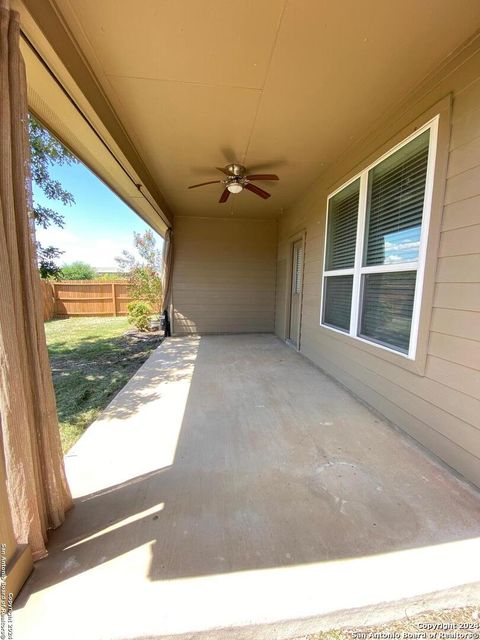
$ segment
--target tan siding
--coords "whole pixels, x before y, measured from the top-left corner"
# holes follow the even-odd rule
[[[437,380],[447,386],[449,386],[473,397],[480,399],[480,371],[438,358],[434,356],[429,356],[427,364],[426,375],[433,380]]]
[[[452,121],[455,125],[455,135],[452,136],[452,149],[453,147],[453,143],[458,136],[458,123],[462,121],[465,118],[471,118],[476,111],[480,109],[480,77],[462,88],[458,88],[456,92],[456,99],[455,110],[452,116]],[[467,134],[465,137],[467,141],[472,138],[472,128],[467,129]]]
[[[274,309],[276,254],[276,221],[252,221],[209,218],[180,217],[175,220],[174,233],[174,263],[173,282],[174,332],[178,334],[188,333],[271,332],[274,328]]]
[[[434,307],[480,312],[480,282],[469,282],[447,283],[443,282],[437,284],[434,303]]]
[[[456,149],[480,136],[480,109],[478,105],[470,111],[467,111],[464,117],[454,120],[454,125],[452,131],[451,146],[452,150]],[[463,98],[460,94],[457,101],[459,106],[462,104]]]
[[[443,232],[441,238],[440,251],[439,256],[453,256],[473,254],[477,252],[480,246],[480,224],[470,226],[451,230]]]
[[[480,342],[476,340],[465,339],[432,331],[430,335],[429,349],[429,353],[436,356],[474,369],[479,371],[480,353]]]
[[[478,195],[478,191],[480,180],[480,166],[476,166],[447,180],[446,194],[445,199],[446,204],[464,200],[464,199],[474,197]]]
[[[355,146],[320,178],[305,195],[280,221],[279,254],[283,251],[289,236],[301,227],[306,228],[309,240],[305,260],[304,295],[302,319],[302,353],[341,382],[480,487],[480,50],[463,62],[452,63],[443,77],[439,77],[404,108],[404,114],[397,117],[397,124],[385,121],[369,139]],[[326,200],[327,194],[375,158],[375,148],[384,150],[388,140],[449,92],[453,95],[449,160],[445,187],[443,216],[431,244],[438,247],[432,315],[424,330],[427,354],[424,368],[415,369],[355,340],[320,327],[319,317]],[[285,304],[277,284],[277,309]]]
[[[479,164],[480,150],[480,137],[473,139],[472,141],[461,146],[451,152],[450,156],[448,172],[448,176],[451,177],[461,173]]]
[[[480,271],[480,254],[476,253],[471,253],[473,254],[446,257],[442,257],[438,260],[437,271],[437,282],[477,282]]]
[[[480,196],[476,196],[476,197],[446,206],[444,209],[442,225],[442,229],[445,230],[453,229],[478,224],[480,207]]]
[[[477,312],[473,312],[453,309],[434,309],[432,317],[431,330],[432,331],[456,337],[464,338],[476,341],[480,341],[480,324]]]

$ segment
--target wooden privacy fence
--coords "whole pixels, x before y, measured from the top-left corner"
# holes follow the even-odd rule
[[[44,321],[50,320],[54,317],[55,309],[55,301],[54,297],[53,288],[48,280],[42,280],[40,281],[43,298],[43,313]]]
[[[62,281],[58,282],[42,280],[42,284],[44,304],[44,320],[49,320],[56,317],[87,316],[116,316],[127,315],[127,305],[132,299],[129,293],[129,284],[126,280],[112,281]]]

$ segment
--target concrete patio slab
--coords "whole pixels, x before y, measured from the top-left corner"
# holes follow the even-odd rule
[[[390,426],[302,357],[271,335],[232,335],[167,339],[156,351],[69,453],[65,461],[76,504],[63,526],[51,535],[48,558],[40,562],[15,603],[14,636],[22,639],[231,638],[288,638],[337,624],[374,623],[408,611],[480,601],[480,494],[402,433]]]

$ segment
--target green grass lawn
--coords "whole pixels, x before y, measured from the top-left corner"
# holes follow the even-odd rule
[[[160,338],[155,334],[147,334],[143,336],[125,334],[130,328],[125,317],[93,318],[82,318],[57,319],[45,323],[47,342],[56,396],[63,450],[67,452],[113,397],[126,383],[159,344]]]

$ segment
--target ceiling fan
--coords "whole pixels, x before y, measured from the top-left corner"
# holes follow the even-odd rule
[[[219,200],[219,203],[225,203],[228,199],[231,193],[237,194],[244,190],[248,190],[264,199],[270,198],[271,194],[254,184],[253,181],[274,180],[279,180],[278,176],[274,174],[247,174],[247,170],[243,165],[235,163],[231,163],[222,168],[215,167],[220,171],[226,175],[226,179],[220,180],[215,180],[189,186],[188,188],[191,189],[207,185],[220,183],[226,185]]]

